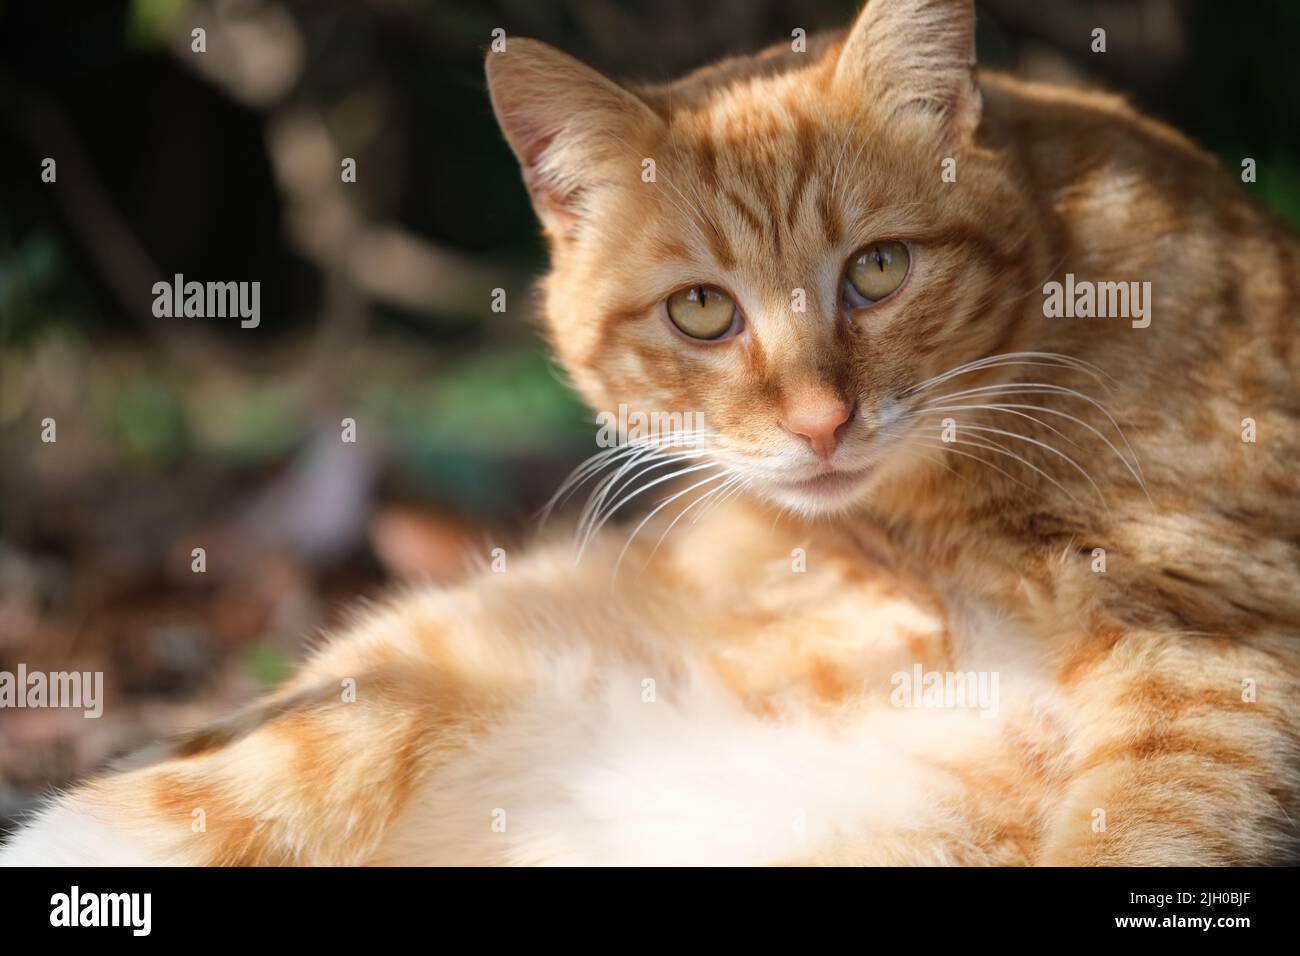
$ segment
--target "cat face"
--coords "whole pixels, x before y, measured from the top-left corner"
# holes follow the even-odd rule
[[[966,362],[1007,350],[1024,332],[1018,321],[1036,290],[1031,220],[1020,191],[996,152],[976,143],[980,96],[972,75],[971,20],[964,4],[916,1],[869,5],[846,38],[815,41],[806,53],[778,52],[727,63],[663,87],[626,91],[548,47],[517,39],[488,60],[493,100],[550,240],[554,268],[544,283],[546,321],[552,344],[595,409],[694,414],[704,433],[691,436],[702,452],[682,465],[719,465],[718,482],[739,483],[782,504],[809,511],[841,508],[863,498],[886,473],[909,466],[938,443],[940,418],[916,416],[921,384]]]

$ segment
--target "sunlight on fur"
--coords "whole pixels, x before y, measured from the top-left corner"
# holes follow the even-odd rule
[[[504,575],[485,572],[453,590],[412,590],[362,613],[274,693],[146,761],[59,795],[0,854],[5,863],[350,864],[1253,864],[1295,861],[1300,839],[1300,352],[1300,244],[1204,151],[1113,97],[975,72],[973,6],[961,0],[871,0],[848,31],[721,62],[663,86],[624,87],[549,46],[518,37],[486,59],[491,102],[520,167],[552,254],[540,316],[553,349],[591,409],[698,413],[704,426],[602,449],[557,492],[555,505],[579,503],[576,526],[555,519]],[[1069,274],[1097,282],[1150,284],[1149,321],[1045,314],[1044,286]]]

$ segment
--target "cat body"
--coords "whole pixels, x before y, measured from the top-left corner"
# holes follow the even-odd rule
[[[0,861],[241,864],[1259,864],[1296,860],[1300,836],[1300,416],[1300,244],[1223,169],[1183,137],[1108,96],[975,74],[971,4],[954,0],[870,0],[848,32],[721,63],[663,87],[622,88],[545,45],[513,38],[487,62],[493,101],[552,247],[542,309],[551,344],[593,409],[700,412],[708,427],[695,444],[649,443],[607,456],[628,483],[600,486],[577,563],[569,541],[545,542],[456,588],[398,595],[325,644],[282,689],[142,766],[93,780],[58,798],[0,853]],[[639,527],[597,527],[626,491],[664,475],[682,495]],[[1049,284],[1069,277],[1079,294],[1068,316],[1045,306]]]

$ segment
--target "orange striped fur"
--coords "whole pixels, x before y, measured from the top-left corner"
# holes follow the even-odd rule
[[[1300,811],[1300,243],[1210,156],[1116,98],[973,72],[973,12],[967,0],[870,0],[849,32],[723,62],[662,87],[624,88],[541,43],[514,38],[487,59],[490,93],[552,247],[542,313],[552,346],[593,408],[701,412],[710,429],[703,460],[746,479],[664,532],[676,511],[663,511],[624,549],[631,527],[602,529],[576,566],[568,543],[543,543],[453,590],[403,593],[334,638],[274,695],[139,768],[99,778],[60,798],[0,855],[6,862],[137,861],[213,864],[829,863],[834,864],[1260,864],[1296,860]],[[856,408],[835,454],[867,474],[837,497],[789,485],[813,465],[782,417],[820,401]],[[1044,284],[1065,278],[1151,282],[1151,320],[1044,317]],[[845,260],[859,248],[886,238],[909,243],[911,271],[897,292],[849,315],[838,298]],[[921,671],[998,674],[998,712],[896,706],[896,676]],[[663,300],[693,283],[723,288],[743,311],[744,332],[715,342],[689,341],[665,322]],[[939,385],[917,386],[965,363],[1010,354]],[[940,440],[941,418],[954,418],[959,441]]]

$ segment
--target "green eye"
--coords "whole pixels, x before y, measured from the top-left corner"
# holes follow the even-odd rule
[[[868,304],[881,300],[898,288],[908,273],[910,258],[906,245],[896,241],[881,241],[868,246],[857,253],[849,260],[846,271],[846,283]]]
[[[725,292],[712,286],[695,286],[673,293],[667,300],[666,305],[669,317],[676,327],[685,334],[693,338],[705,340],[720,338],[732,328],[736,315],[735,303]]]

